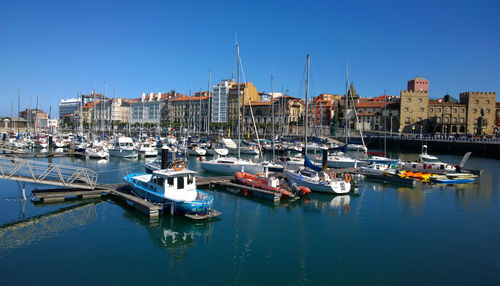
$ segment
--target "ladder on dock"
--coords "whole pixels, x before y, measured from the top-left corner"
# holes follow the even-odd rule
[[[0,179],[10,180],[33,183],[67,187],[94,190],[97,186],[97,182],[98,176],[97,172],[85,168],[55,164],[32,160],[28,160],[12,157],[0,156]]]

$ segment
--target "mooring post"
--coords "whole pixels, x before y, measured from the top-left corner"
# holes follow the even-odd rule
[[[49,153],[49,157],[53,156],[52,155],[53,143],[53,136],[51,135],[49,135],[48,142]]]
[[[167,169],[168,165],[168,147],[164,146],[163,145],[161,152],[161,169]]]
[[[325,173],[326,172],[328,167],[327,162],[328,149],[324,149],[326,148],[322,149],[322,169]]]

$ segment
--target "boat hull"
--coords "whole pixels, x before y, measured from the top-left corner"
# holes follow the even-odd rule
[[[137,158],[138,156],[138,152],[135,150],[127,150],[119,149],[121,150],[110,149],[109,151],[109,155],[111,156],[125,158]]]
[[[201,163],[201,167],[206,171],[214,173],[233,175],[235,172],[242,171],[242,166],[244,171],[250,173],[255,174],[264,172],[264,168],[260,165],[255,164],[257,165],[237,164],[239,163],[228,165],[230,164],[225,164],[210,162],[211,161],[206,161]]]
[[[290,183],[296,183],[297,185],[306,187],[310,189],[311,191],[324,193],[341,194],[348,193],[350,190],[350,183],[342,181],[334,181],[330,184],[324,183],[317,183],[309,182],[303,179],[301,180],[298,175],[294,172],[285,171],[286,177]]]
[[[162,196],[139,185],[134,181],[133,177],[138,174],[131,174],[124,177],[124,179],[129,185],[134,193],[138,196],[144,199],[154,203],[162,205],[162,211],[167,212],[174,213],[180,215],[184,215],[188,214],[193,215],[205,215],[210,213],[213,209],[213,204],[214,198],[208,194],[199,190],[196,190],[201,196],[206,198],[202,200],[186,201],[177,201],[171,200]]]

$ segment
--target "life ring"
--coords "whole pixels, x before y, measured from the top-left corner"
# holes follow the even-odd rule
[[[345,180],[346,182],[350,182],[351,181],[351,177],[349,173],[346,173],[345,176]]]
[[[181,171],[185,166],[184,162],[180,161],[181,162],[178,162],[173,165],[173,169],[176,171]],[[178,165],[179,165],[182,164],[179,168]]]

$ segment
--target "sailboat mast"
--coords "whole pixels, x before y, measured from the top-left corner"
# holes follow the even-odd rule
[[[241,157],[241,153],[240,149],[241,141],[241,127],[240,118],[241,114],[240,101],[240,71],[239,52],[239,45],[240,44],[236,43],[237,51],[237,87],[238,107],[238,119],[237,117],[238,125],[238,161]]]
[[[272,133],[271,141],[272,147],[272,161],[275,162],[275,146],[274,142],[275,132],[275,127],[274,108],[274,79],[272,74],[271,77],[271,104],[272,122],[272,129],[271,127]]]
[[[310,58],[310,54],[308,54],[307,57],[307,63],[306,67],[307,71],[306,83],[305,100],[306,107],[305,114],[305,138],[304,155],[307,155],[307,148],[308,126],[308,115],[309,111],[308,109],[309,107],[308,102],[309,82],[309,70]]]
[[[346,146],[348,143],[348,134],[347,136],[348,128],[348,113],[347,115],[348,107],[348,69],[347,60],[345,60],[346,81],[346,85],[345,102],[344,110],[345,124],[345,134]]]
[[[37,93],[36,105],[35,118],[35,122],[34,126],[35,130],[35,134],[37,132],[38,124],[38,117],[39,101],[39,97]]]
[[[17,127],[18,133],[19,135],[20,123],[19,125],[20,121],[19,123],[20,118],[19,120],[20,110],[20,86],[18,89],[18,110],[17,123]]]
[[[212,98],[210,90],[211,90],[211,74],[212,70],[210,68],[209,70],[209,74],[208,91],[208,97],[209,95],[208,102],[208,109],[206,129],[207,133],[207,137],[209,137],[210,126],[211,118],[212,102]]]
[[[386,92],[384,89],[384,150],[385,156],[387,156],[386,151],[386,126],[387,128],[386,119],[387,114],[386,107]]]

